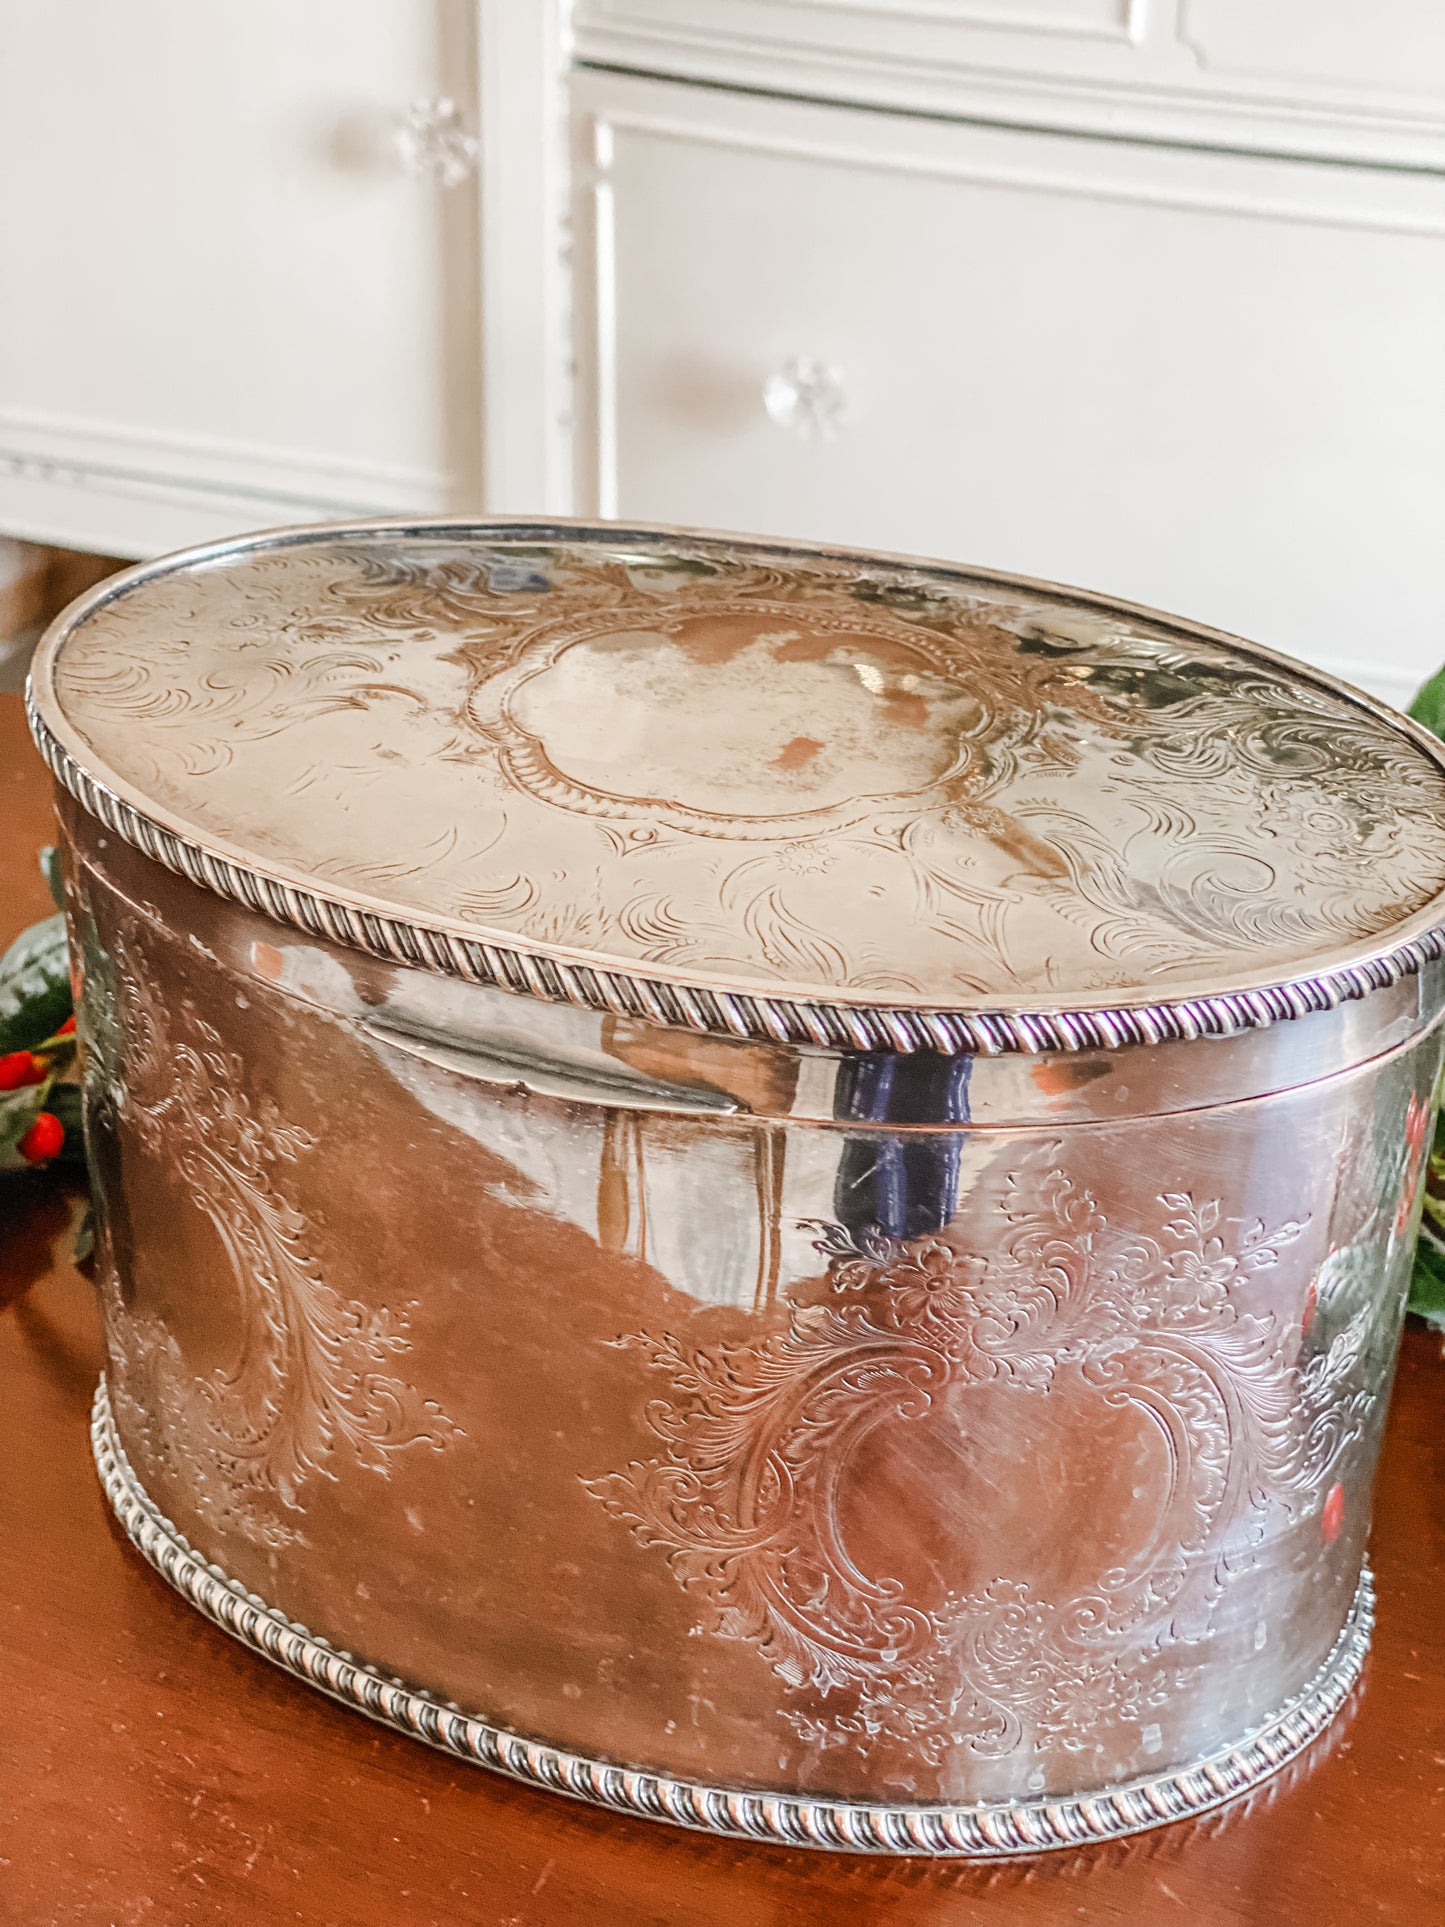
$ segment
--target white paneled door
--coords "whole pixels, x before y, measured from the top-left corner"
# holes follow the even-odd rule
[[[56,6],[0,1],[0,529],[135,554],[250,526],[332,514],[476,505],[480,431],[476,196],[470,188],[475,8],[464,0],[70,0]]]

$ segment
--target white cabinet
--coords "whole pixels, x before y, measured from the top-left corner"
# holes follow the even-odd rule
[[[1439,580],[1445,506],[1445,9],[1433,0],[306,0],[0,0],[0,533],[136,555],[269,524],[391,511],[618,514],[932,553],[1081,583],[1231,627],[1323,663],[1398,701],[1445,656]],[[406,167],[395,138],[413,104],[452,99],[453,186]]]
[[[579,245],[575,305],[583,374],[579,392],[581,506],[620,517],[741,528],[950,557],[1086,585],[1199,618],[1309,658],[1400,700],[1445,654],[1439,587],[1445,490],[1445,197],[1436,178],[958,124],[765,99],[606,73],[577,79]],[[766,385],[799,358],[832,375],[845,416],[832,437],[778,424],[765,407]]]
[[[0,530],[130,554],[263,524],[342,514],[474,505],[478,499],[480,359],[475,195],[408,172],[394,138],[413,102],[447,96],[473,103],[473,8],[463,0],[203,0],[65,0],[64,6],[0,0],[0,255],[6,291],[0,306]]]

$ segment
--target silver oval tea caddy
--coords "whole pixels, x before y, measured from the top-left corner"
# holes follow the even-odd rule
[[[290,530],[172,557],[105,582],[50,630],[31,674],[31,726],[59,785],[108,1357],[92,1429],[104,1489],[135,1545],[225,1631],[337,1699],[460,1756],[604,1806],[748,1839],[891,1853],[1008,1855],[1124,1834],[1212,1808],[1275,1771],[1326,1725],[1360,1675],[1373,1610],[1365,1552],[1374,1464],[1403,1311],[1442,1049],[1445,754],[1413,724],[1318,673],[1216,632],[1080,592],[926,562],[674,531],[528,522],[410,523]]]

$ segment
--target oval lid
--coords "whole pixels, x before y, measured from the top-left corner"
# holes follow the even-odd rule
[[[161,863],[276,918],[379,955],[529,993],[726,1034],[858,1048],[975,1050],[1073,1048],[1233,1031],[1360,996],[1439,954],[1445,911],[1445,755],[1422,730],[1330,678],[1238,640],[1083,592],[930,563],[721,536],[552,522],[427,522],[291,530],[186,553],[111,579],[65,614],[43,640],[31,675],[31,724],[54,771],[85,807]]]

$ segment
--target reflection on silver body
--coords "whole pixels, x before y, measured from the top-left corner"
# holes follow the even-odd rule
[[[607,1805],[746,1836],[890,1851],[1003,1853],[1129,1831],[1218,1803],[1295,1754],[1340,1705],[1364,1657],[1370,1486],[1402,1312],[1441,1047],[1445,776],[1421,740],[1365,703],[1245,649],[1076,597],[886,564],[664,537],[366,531],[153,576],[53,636],[32,693],[38,734],[62,782],[109,1354],[95,1437],[107,1491],[141,1550],[221,1625],[324,1689],[463,1755]],[[846,669],[846,697],[814,718],[719,710],[689,745],[652,736],[636,688],[683,708],[758,650],[775,658],[785,707]],[[602,707],[620,662],[626,694],[611,721],[655,767],[624,796],[583,701]],[[300,697],[256,718],[264,681]]]

